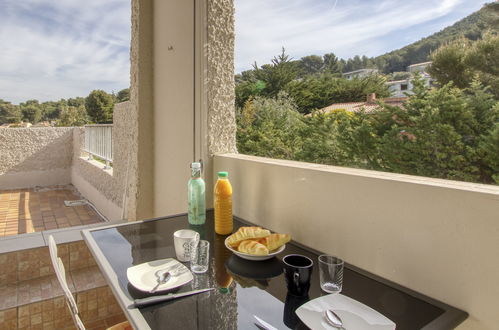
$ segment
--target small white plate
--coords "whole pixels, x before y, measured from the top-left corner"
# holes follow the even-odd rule
[[[232,252],[238,256],[244,259],[254,261],[258,261],[267,260],[272,258],[283,251],[284,250],[286,245],[285,244],[276,250],[270,251],[268,255],[261,256],[244,253],[238,251],[234,249],[229,245],[227,241],[228,237],[225,240],[225,246]]]
[[[193,275],[189,269],[178,261],[172,258],[165,259],[162,259],[140,264],[127,269],[127,277],[130,283],[136,288],[142,291],[148,292],[152,290],[157,284],[158,277],[156,276],[156,272],[162,270],[168,271],[170,269],[174,268],[173,275],[166,283],[160,285],[156,291],[157,292],[174,289],[188,283],[193,280]],[[177,276],[174,274],[180,274]]]
[[[396,326],[394,322],[384,316],[375,310],[349,297],[339,294],[331,294],[314,299],[299,307],[296,311],[297,316],[311,329],[320,329],[333,330],[337,329],[327,323],[324,313],[326,309],[331,309],[342,319],[344,328],[348,329],[371,330],[394,330]]]

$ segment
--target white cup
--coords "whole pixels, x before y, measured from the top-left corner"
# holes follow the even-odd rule
[[[199,241],[200,237],[196,231],[185,229],[174,232],[174,246],[177,258],[179,261],[184,262],[190,261],[191,254],[190,251],[190,243],[193,241]]]

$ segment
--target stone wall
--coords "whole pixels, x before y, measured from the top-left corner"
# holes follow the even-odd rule
[[[73,148],[72,140],[73,138],[73,128],[69,127],[65,127],[55,128],[51,127],[49,128],[14,128],[0,129],[0,189],[12,189],[39,186],[66,184],[71,182],[70,172],[72,160]]]
[[[210,156],[214,154],[236,152],[236,133],[235,104],[234,57],[234,41],[235,37],[234,26],[234,7],[233,0],[216,0],[207,2],[207,51],[206,55],[207,59],[207,79],[208,125],[208,148]]]
[[[113,117],[113,165],[112,169],[104,170],[102,163],[95,161],[89,161],[86,156],[82,154],[81,150],[85,135],[84,128],[75,128],[73,137],[74,145],[74,150],[72,174],[72,182],[82,195],[88,199],[110,220],[121,220],[122,216],[123,202],[127,180],[127,174],[132,173],[127,169],[130,165],[131,150],[130,147],[132,136],[129,128],[132,124],[129,112],[130,108],[130,102],[125,102],[115,105]]]

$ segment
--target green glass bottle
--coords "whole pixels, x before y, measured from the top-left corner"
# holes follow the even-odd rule
[[[201,176],[201,163],[197,162],[191,163],[191,177],[188,183],[188,220],[191,225],[201,225],[205,223],[206,218],[205,195],[205,183]]]

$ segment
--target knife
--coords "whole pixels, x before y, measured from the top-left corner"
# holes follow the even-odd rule
[[[269,330],[278,330],[277,328],[264,321],[260,318],[253,314],[254,318],[259,322],[254,324],[260,329]]]
[[[155,296],[145,298],[137,299],[134,300],[134,304],[130,307],[141,307],[171,300],[183,297],[197,294],[213,290],[216,288],[205,288],[207,289],[202,289],[184,292],[180,293]]]

